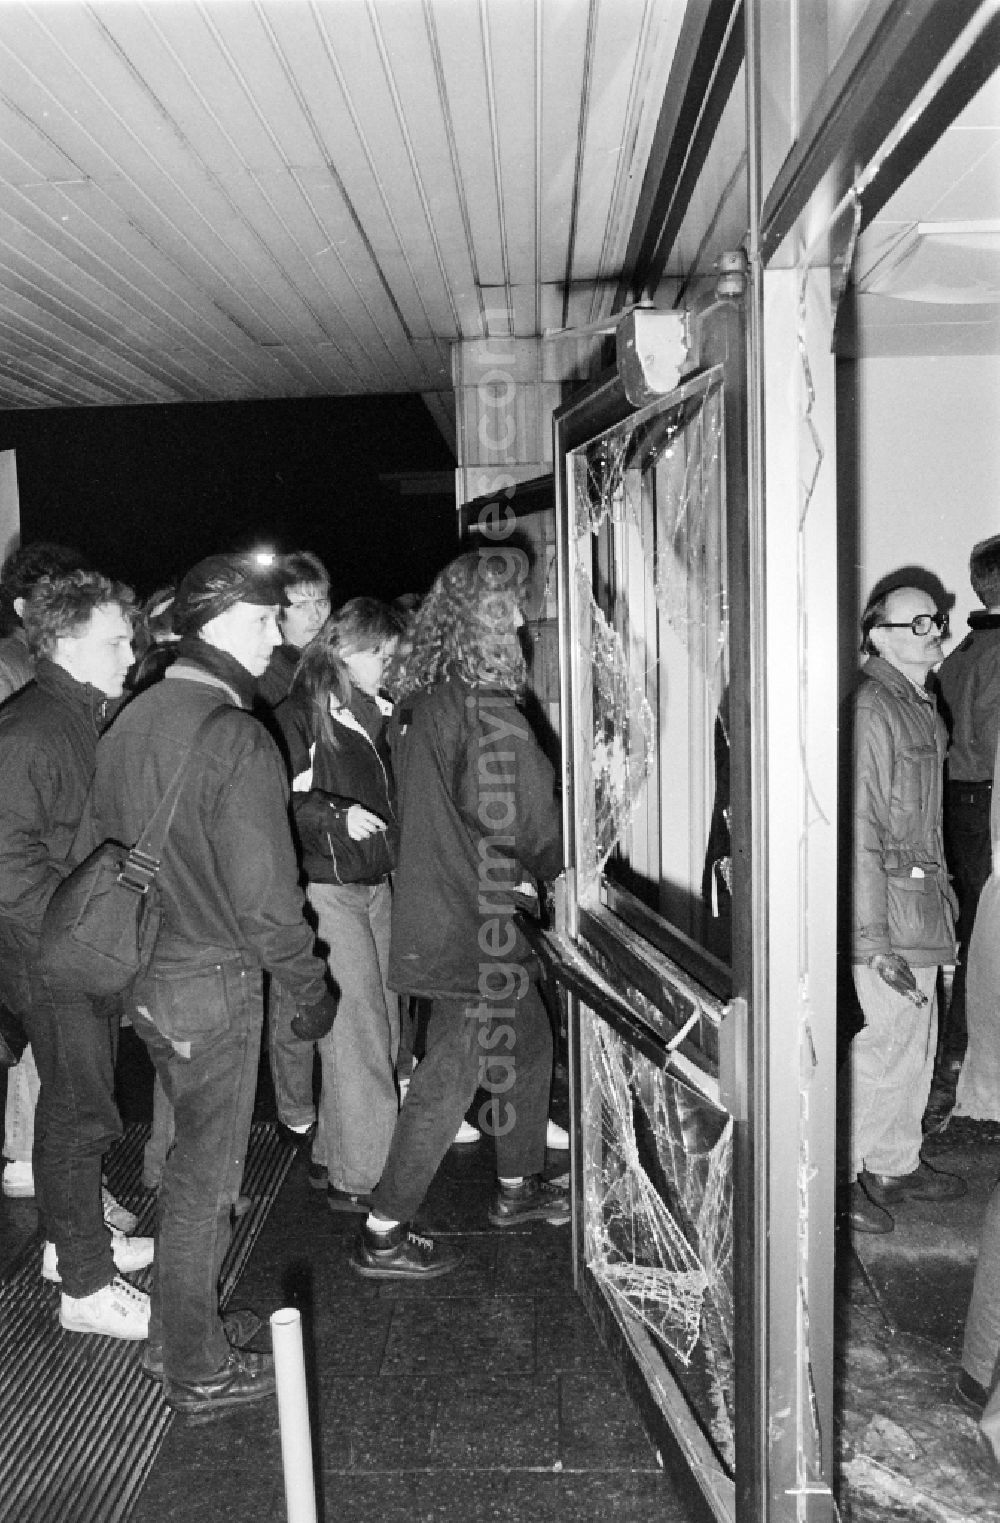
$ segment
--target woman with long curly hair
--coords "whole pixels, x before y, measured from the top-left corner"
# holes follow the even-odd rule
[[[517,704],[526,682],[520,632],[523,622],[512,553],[499,549],[463,554],[440,573],[407,634],[405,656],[392,681],[399,698],[388,730],[401,820],[388,975],[391,987],[429,1002],[423,1055],[412,1076],[382,1175],[351,1261],[359,1275],[377,1279],[417,1279],[447,1273],[459,1257],[408,1228],[467,1109],[481,1086],[490,1097],[479,1110],[479,1125],[495,1136],[499,1180],[487,1214],[498,1227],[534,1220],[569,1221],[568,1193],[542,1178],[552,1060],[552,1029],[537,987],[538,968],[513,918],[515,889],[525,878],[552,878],[562,866],[560,819],[553,772]]]
[[[381,693],[383,668],[403,625],[395,611],[370,597],[348,601],[328,619],[300,658],[290,695],[276,710],[292,766],[294,813],[310,901],[340,999],[335,1027],[318,1042],[322,1081],[309,1177],[315,1188],[325,1188],[328,1205],[335,1211],[367,1211],[369,1193],[381,1175],[398,1110],[394,1068],[399,1040],[398,998],[387,984],[392,873],[398,835],[391,765],[385,739],[385,722],[391,706]]]

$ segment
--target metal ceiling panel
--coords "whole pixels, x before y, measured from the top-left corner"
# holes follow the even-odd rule
[[[54,5],[41,0],[0,0],[0,406],[27,407],[448,390],[451,345],[456,339],[538,333],[560,286],[563,313],[580,322],[609,309],[683,10],[674,0],[102,0]]]

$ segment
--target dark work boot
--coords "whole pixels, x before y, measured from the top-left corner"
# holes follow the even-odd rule
[[[164,1380],[164,1394],[169,1406],[183,1415],[203,1417],[266,1399],[274,1395],[276,1386],[273,1357],[269,1354],[233,1349],[221,1370],[198,1381]]]
[[[552,1225],[561,1225],[569,1221],[571,1216],[570,1196],[567,1187],[546,1181],[541,1175],[529,1175],[516,1186],[500,1182],[488,1209],[488,1219],[493,1226],[506,1227],[542,1219]]]
[[[936,1069],[922,1120],[922,1129],[925,1134],[942,1133],[947,1127],[952,1115],[956,1101],[957,1085],[963,1062],[961,1056],[943,1058]]]
[[[879,1205],[885,1207],[896,1205],[907,1199],[942,1201],[957,1199],[966,1195],[968,1187],[965,1179],[937,1170],[921,1159],[916,1169],[904,1175],[896,1176],[872,1173],[866,1170],[862,1171],[860,1181],[867,1195]]]
[[[869,1196],[859,1180],[838,1187],[836,1205],[837,1220],[847,1226],[851,1232],[880,1235],[891,1233],[894,1229],[894,1220],[888,1211]]]
[[[462,1254],[454,1250],[443,1248],[431,1238],[414,1232],[404,1222],[385,1234],[376,1234],[364,1225],[359,1233],[350,1263],[355,1273],[367,1278],[393,1280],[423,1280],[441,1276],[455,1269],[461,1261]]]

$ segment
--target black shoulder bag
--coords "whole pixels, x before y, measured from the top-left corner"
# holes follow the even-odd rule
[[[63,985],[91,996],[104,996],[122,992],[151,959],[161,920],[160,890],[157,881],[163,850],[185,778],[201,739],[219,710],[214,710],[202,722],[193,736],[189,752],[175,773],[154,814],[132,849],[107,839],[74,868],[52,894],[43,916],[39,959],[42,970]]]

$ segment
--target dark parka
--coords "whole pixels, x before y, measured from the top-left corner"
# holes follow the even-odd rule
[[[949,731],[948,780],[979,783],[991,782],[1000,734],[1000,614],[976,611],[969,618],[970,632],[945,659],[934,676],[941,710]]]
[[[879,656],[867,660],[853,698],[853,962],[864,963],[875,953],[900,953],[913,968],[952,962],[955,956],[953,897],[945,865],[942,826],[943,766],[947,735],[932,695],[917,688],[906,676]]]
[[[452,680],[403,701],[390,723],[389,734],[401,821],[400,861],[395,875],[389,982],[396,991],[427,996],[466,996],[477,999],[503,987],[503,966],[530,962],[531,951],[513,920],[512,890],[523,878],[549,879],[562,869],[561,820],[552,767],[533,736],[526,718],[509,694]]]
[[[80,683],[60,666],[46,658],[39,659],[34,679],[0,708],[0,942],[9,938],[31,957],[36,954],[42,918],[50,895],[70,870],[68,861],[94,772],[98,738],[112,703],[92,686]]]
[[[31,680],[35,669],[35,662],[28,647],[26,638],[22,629],[18,629],[0,641],[0,702],[8,698]]]
[[[287,812],[288,796],[285,767],[273,738],[245,708],[239,682],[232,687],[217,675],[225,660],[207,653],[215,670],[204,669],[191,659],[179,658],[163,677],[124,708],[100,742],[91,801],[77,849],[80,855],[105,837],[133,844],[152,816],[205,716],[217,713],[212,726],[199,743],[196,760],[187,775],[167,839],[159,879],[164,914],[153,966],[191,971],[237,960],[268,969],[292,1000],[303,1007],[318,1003],[325,995],[325,964],[314,952],[314,936],[306,921]]]

